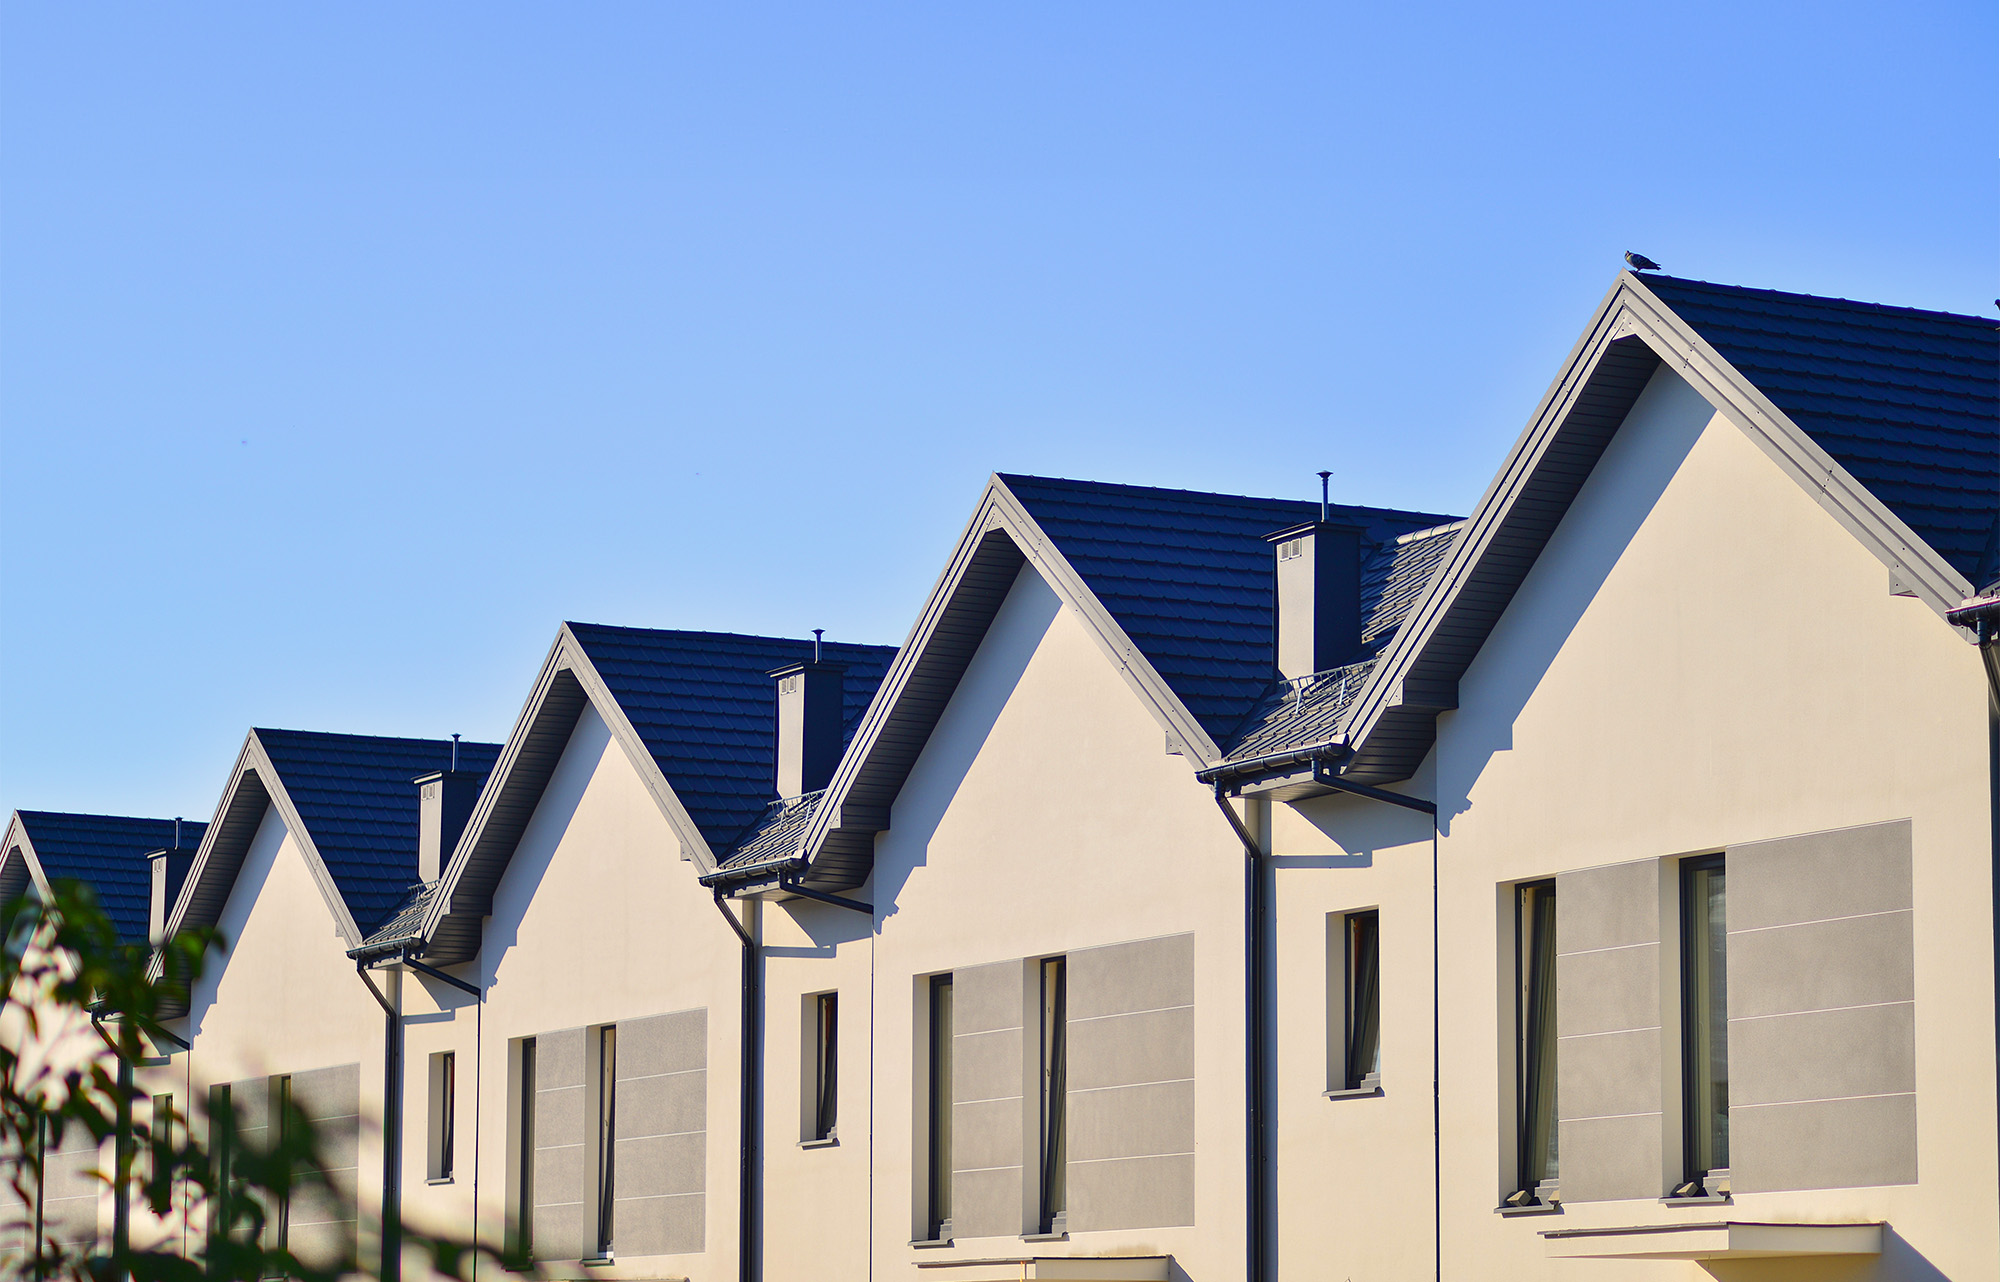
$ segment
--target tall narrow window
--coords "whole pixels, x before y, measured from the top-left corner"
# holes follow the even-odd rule
[[[836,993],[825,993],[815,998],[815,1055],[813,1140],[828,1140],[834,1137],[837,1120],[838,1087],[837,1074],[838,1030],[838,999]]]
[[[535,1123],[537,1086],[536,1041],[531,1037],[520,1042],[520,1114],[516,1121],[518,1137],[517,1201],[514,1210],[519,1260],[524,1263],[532,1257],[535,1195],[534,1182],[535,1156],[537,1138]]]
[[[455,1145],[455,1052],[437,1052],[429,1056],[429,1081],[428,1176],[431,1181],[439,1183],[450,1181],[453,1177]]]
[[[175,1149],[173,1098],[171,1094],[153,1095],[149,1135],[150,1164],[147,1174],[147,1182],[153,1183],[174,1170],[173,1156]]]
[[[206,1225],[212,1255],[222,1244],[236,1209],[235,1149],[238,1143],[237,1131],[240,1121],[235,1114],[230,1084],[221,1084],[210,1087],[208,1110],[210,1153],[217,1185],[217,1194],[208,1210]]]
[[[288,1074],[274,1079],[269,1083],[268,1104],[271,1114],[267,1138],[272,1150],[289,1161],[292,1145],[298,1138],[293,1132],[292,1079]],[[274,1192],[274,1203],[266,1226],[268,1249],[281,1252],[289,1249],[290,1181],[287,1177]]]
[[[1517,984],[1518,1191],[1508,1199],[1508,1205],[1531,1205],[1547,1200],[1548,1186],[1558,1179],[1558,1129],[1556,1121],[1556,947],[1555,886],[1552,880],[1519,886],[1516,899]]]
[[[1066,966],[1064,957],[1044,960],[1041,966],[1040,1194],[1039,1232],[1058,1233],[1066,1230]]]
[[[929,1227],[933,1240],[951,1237],[953,1140],[952,1128],[953,990],[951,975],[934,976],[930,983],[929,1110],[929,1151],[928,1155]]]
[[[616,1028],[607,1026],[599,1029],[597,1145],[598,1150],[596,1240],[599,1256],[610,1257],[613,1246],[613,1214],[615,1194],[615,1098]]]
[[[1687,1183],[1675,1192],[1695,1196],[1720,1192],[1716,1176],[1729,1168],[1729,1108],[1726,891],[1724,862],[1721,855],[1682,863],[1684,1107]]]
[[[1347,1033],[1345,1045],[1346,1089],[1359,1090],[1378,1083],[1380,1075],[1379,912],[1371,911],[1348,915],[1346,935],[1346,995]]]

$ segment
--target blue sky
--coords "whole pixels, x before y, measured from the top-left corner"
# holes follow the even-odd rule
[[[0,6],[0,806],[206,817],[248,726],[504,738],[561,619],[900,642],[990,471],[1003,470],[1307,498],[1327,467],[1338,499],[1461,513],[1475,500],[1632,248],[1692,277],[1982,313],[1996,294],[1995,16],[1991,5],[749,5],[639,4],[39,5]]]

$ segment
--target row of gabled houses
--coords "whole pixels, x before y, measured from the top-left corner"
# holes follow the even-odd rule
[[[2000,1276],[2000,1077],[1995,1076],[2000,518],[2000,346],[1987,319],[1621,273],[1469,517],[1005,475],[993,477],[902,646],[564,624],[503,745],[253,729],[206,825],[15,812],[0,862],[0,890],[82,875],[135,939],[208,923],[229,941],[158,1042],[145,1087],[159,1102],[228,1104],[253,1127],[283,1097],[323,1123],[345,1195],[289,1212],[293,1249],[391,1254],[397,1222],[480,1239],[561,1278],[1018,1279],[1535,1278],[1987,1278]],[[45,1232],[91,1237],[123,1213],[87,1181],[84,1151],[46,1155]],[[133,1230],[193,1242],[202,1228],[171,1218]]]

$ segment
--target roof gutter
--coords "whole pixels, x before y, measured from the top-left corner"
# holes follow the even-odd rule
[[[1197,772],[1195,777],[1199,782],[1227,791],[1255,778],[1290,772],[1300,767],[1341,760],[1352,753],[1344,740],[1337,739],[1302,748],[1282,751],[1244,760],[1224,763]]]

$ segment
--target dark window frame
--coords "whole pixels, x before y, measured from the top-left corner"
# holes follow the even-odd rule
[[[1039,1203],[1036,1231],[1045,1235],[1066,1233],[1067,1181],[1067,976],[1066,957],[1044,958],[1040,964],[1040,1045],[1038,1157]]]
[[[597,1148],[595,1245],[597,1256],[608,1259],[612,1256],[616,1197],[616,1025],[605,1025],[596,1029],[597,1041],[596,1063],[598,1071],[596,1133]]]
[[[952,1098],[953,976],[947,972],[930,978],[927,995],[929,1012],[927,1178],[927,1227],[932,1240],[945,1240],[951,1237],[953,1208],[952,1185],[953,1140],[952,1129]]]
[[[814,999],[814,1025],[815,1043],[812,1140],[827,1141],[834,1139],[838,1120],[838,992],[819,993]]]
[[[1552,878],[1516,885],[1514,898],[1516,979],[1516,1193],[1511,1204],[1532,1204],[1542,1201],[1542,1187],[1559,1179],[1559,1120],[1556,1085],[1558,1064],[1556,993],[1557,966],[1556,883]]]
[[[1345,913],[1342,925],[1344,1008],[1342,1051],[1343,1090],[1360,1091],[1380,1086],[1380,909],[1368,909]]]
[[[1679,869],[1680,899],[1683,1171],[1686,1182],[1674,1191],[1677,1196],[1715,1195],[1712,1175],[1729,1171],[1729,1102],[1727,980],[1727,914],[1726,859],[1722,853],[1681,860]],[[1722,919],[1717,922],[1711,910],[1719,900]]]
[[[518,1203],[515,1209],[519,1261],[524,1264],[533,1258],[535,1193],[534,1178],[536,1134],[535,1119],[537,1099],[537,1040],[530,1036],[520,1041],[521,1114],[517,1121],[520,1135],[518,1185]]]

